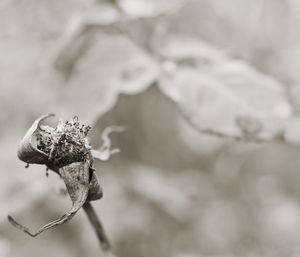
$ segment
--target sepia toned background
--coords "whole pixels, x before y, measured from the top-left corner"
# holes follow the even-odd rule
[[[81,123],[92,126],[90,136],[93,147],[101,146],[101,134],[104,128],[111,125],[127,126],[126,132],[112,134],[113,146],[121,149],[120,153],[111,157],[108,161],[94,163],[104,191],[104,198],[93,203],[112,243],[116,256],[131,257],[268,257],[299,256],[300,220],[300,124],[297,114],[300,110],[300,30],[300,2],[295,0],[203,0],[177,1],[124,0],[114,1],[0,0],[0,7],[0,253],[0,257],[53,256],[71,257],[102,256],[95,234],[82,210],[69,222],[32,238],[11,226],[6,215],[11,214],[24,224],[36,229],[66,212],[71,205],[70,199],[63,193],[64,185],[60,178],[51,171],[48,178],[44,166],[32,165],[26,170],[25,164],[18,159],[16,153],[20,140],[35,119],[44,113],[55,113],[58,118],[71,119],[77,114]]]

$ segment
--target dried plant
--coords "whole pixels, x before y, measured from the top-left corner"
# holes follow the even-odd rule
[[[74,117],[72,121],[66,121],[60,120],[55,127],[40,124],[54,114],[42,116],[35,121],[25,135],[21,142],[18,152],[18,158],[28,164],[41,164],[57,173],[64,181],[69,195],[73,203],[71,209],[65,214],[58,219],[51,222],[43,226],[36,232],[32,232],[26,227],[22,225],[10,216],[8,218],[11,224],[33,237],[38,235],[46,230],[69,221],[78,211],[83,206],[96,232],[101,245],[102,249],[106,251],[110,249],[110,244],[105,234],[101,223],[89,201],[102,199],[102,190],[95,173],[93,166],[94,158],[102,160],[106,160],[114,153],[119,152],[119,149],[110,149],[111,143],[108,135],[112,132],[122,132],[125,128],[116,126],[106,128],[102,135],[103,145],[97,150],[92,149],[88,138],[89,126],[81,125],[78,121],[78,117]]]

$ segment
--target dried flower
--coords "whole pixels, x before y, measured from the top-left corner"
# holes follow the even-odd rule
[[[107,160],[111,154],[118,152],[120,149],[110,149],[110,141],[107,135],[113,131],[120,132],[125,128],[115,126],[109,127],[105,130],[102,136],[104,144],[97,150],[93,150],[87,138],[90,126],[80,125],[78,121],[78,117],[74,117],[72,121],[59,121],[56,127],[52,127],[45,125],[41,125],[42,122],[54,114],[49,114],[41,117],[34,121],[32,125],[25,135],[21,142],[18,152],[19,159],[29,164],[44,164],[47,168],[52,170],[59,174],[64,181],[69,195],[73,203],[71,210],[58,219],[47,224],[41,228],[35,233],[30,232],[29,229],[17,222],[10,216],[8,216],[9,221],[16,227],[22,230],[29,235],[34,237],[46,230],[53,227],[64,223],[71,219],[76,213],[86,202],[102,198],[102,190],[95,173],[93,166],[94,157],[101,160]],[[35,138],[36,144],[33,143]]]

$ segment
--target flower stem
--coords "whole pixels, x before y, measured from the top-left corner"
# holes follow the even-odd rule
[[[84,209],[95,231],[97,235],[101,248],[104,252],[111,252],[111,245],[109,241],[108,237],[107,237],[101,222],[98,216],[90,202],[87,201],[83,206]]]

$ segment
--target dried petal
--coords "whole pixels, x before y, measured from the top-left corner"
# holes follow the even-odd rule
[[[37,119],[36,119],[32,125],[26,133],[20,144],[17,155],[19,159],[27,163],[42,164],[46,164],[48,161],[48,156],[43,152],[36,148],[32,143],[32,138],[35,132],[39,129],[40,125],[41,122],[48,118],[52,116],[54,116],[54,114],[50,114],[48,115],[44,115]]]
[[[88,196],[87,200],[90,201],[101,199],[103,195],[103,192],[98,180],[94,171],[92,171],[92,176],[89,185],[89,189]]]
[[[80,162],[72,163],[63,167],[58,170],[65,183],[69,194],[73,203],[72,207],[69,212],[65,214],[60,218],[47,224],[41,228],[35,233],[30,232],[30,230],[16,221],[9,215],[8,218],[12,225],[22,230],[26,233],[33,237],[38,235],[46,230],[58,225],[60,225],[70,220],[83,205],[86,201],[88,195],[89,187],[89,170],[90,164],[87,160],[86,162]]]
[[[80,206],[79,208],[83,205],[87,197],[89,189],[89,169],[90,165],[89,161],[85,161],[87,162],[75,162],[65,166],[59,169],[59,172],[66,185],[67,189],[74,206],[75,205]]]

